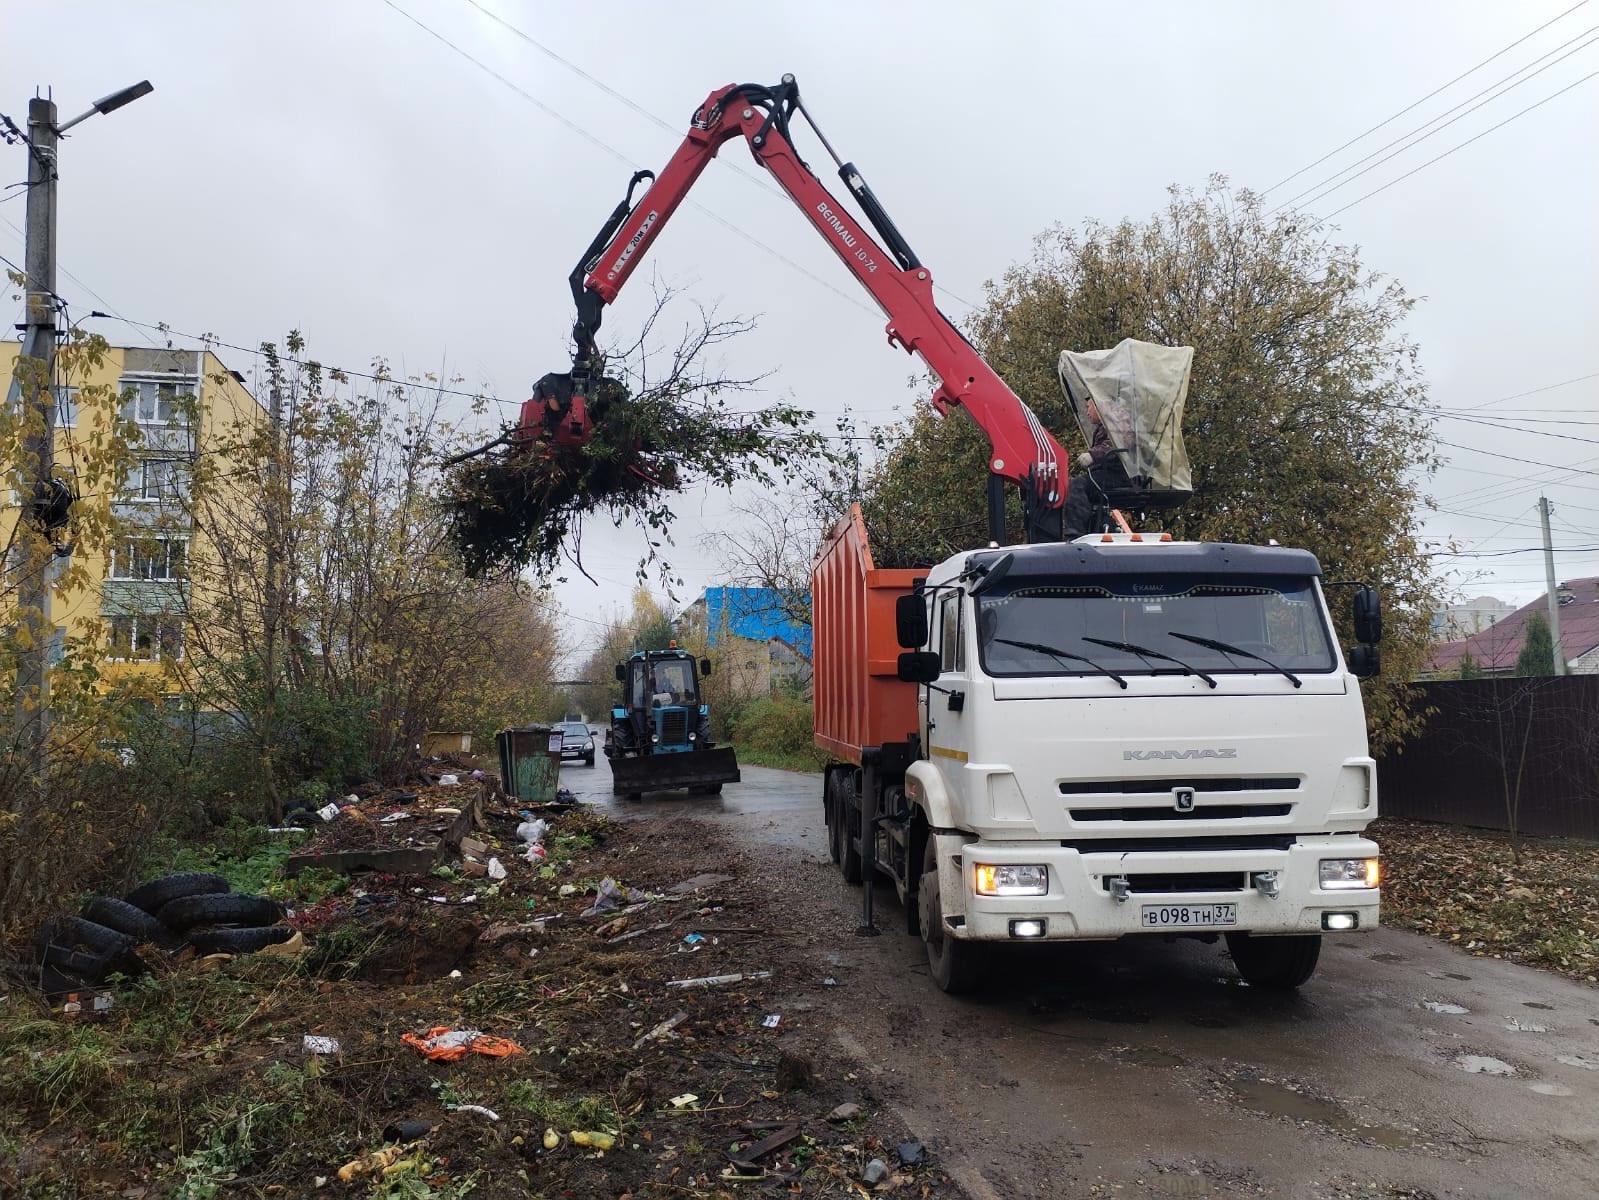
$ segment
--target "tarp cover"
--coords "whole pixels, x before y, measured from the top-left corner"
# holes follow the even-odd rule
[[[1170,347],[1126,338],[1111,350],[1063,351],[1057,364],[1061,383],[1088,444],[1093,448],[1097,432],[1102,426],[1110,449],[1120,461],[1136,491],[1150,493],[1151,501],[1171,503],[1192,493],[1192,476],[1182,437],[1182,420],[1194,351],[1192,347]],[[1105,450],[1103,438],[1094,457],[1101,458]]]

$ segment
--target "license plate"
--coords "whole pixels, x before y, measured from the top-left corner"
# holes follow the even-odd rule
[[[1237,903],[1217,903],[1190,905],[1177,904],[1169,905],[1147,905],[1142,908],[1141,925],[1146,928],[1175,928],[1237,925]]]

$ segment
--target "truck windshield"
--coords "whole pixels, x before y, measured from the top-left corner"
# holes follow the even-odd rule
[[[995,676],[1096,674],[1095,667],[1041,652],[1043,647],[1090,655],[1099,669],[1124,675],[1183,673],[1184,668],[1161,659],[1106,645],[1136,646],[1175,657],[1199,672],[1214,673],[1332,672],[1335,660],[1313,580],[1308,577],[1156,575],[1152,574],[1015,581],[977,597],[979,648],[984,671]],[[1227,644],[1233,652],[1173,635]]]

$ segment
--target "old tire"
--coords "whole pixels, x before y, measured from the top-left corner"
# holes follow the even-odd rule
[[[931,976],[942,991],[954,995],[969,994],[980,986],[986,966],[986,947],[950,937],[943,924],[936,852],[936,839],[929,836],[924,846],[922,870],[917,889],[918,917]]]
[[[91,984],[96,984],[115,971],[133,974],[142,966],[133,952],[135,940],[126,934],[81,918],[68,917],[46,922],[38,934],[39,961],[43,965]]]
[[[1292,990],[1304,984],[1313,974],[1318,962],[1322,939],[1319,934],[1255,937],[1247,933],[1227,933],[1226,939],[1229,952],[1239,972],[1251,986],[1267,990]]]
[[[133,904],[111,897],[101,896],[89,900],[81,915],[86,920],[129,936],[137,943],[152,943],[165,949],[174,948],[177,943],[171,932],[160,920]]]
[[[177,899],[196,895],[226,893],[230,891],[230,883],[221,876],[206,873],[192,872],[171,875],[146,882],[133,889],[125,898],[127,902],[152,915],[156,915],[163,906]]]
[[[223,927],[206,930],[193,930],[187,936],[187,940],[200,956],[220,953],[235,954],[253,953],[269,946],[288,941],[296,932],[290,927],[282,924],[262,927],[246,928]]]
[[[267,897],[227,893],[196,895],[176,899],[164,906],[158,914],[160,921],[170,929],[181,932],[198,926],[227,925],[256,927],[274,925],[282,915],[282,906]]]
[[[841,873],[848,884],[860,884],[864,877],[860,844],[861,812],[856,790],[855,774],[853,770],[846,770],[841,773],[838,793],[839,837],[840,841],[839,862]]]

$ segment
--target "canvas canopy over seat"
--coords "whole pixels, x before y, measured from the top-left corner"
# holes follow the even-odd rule
[[[1058,363],[1059,379],[1090,449],[1087,477],[1094,502],[1115,508],[1154,509],[1177,507],[1192,495],[1192,479],[1181,428],[1194,351],[1192,347],[1170,347],[1126,338],[1112,349],[1091,351],[1062,351]]]

